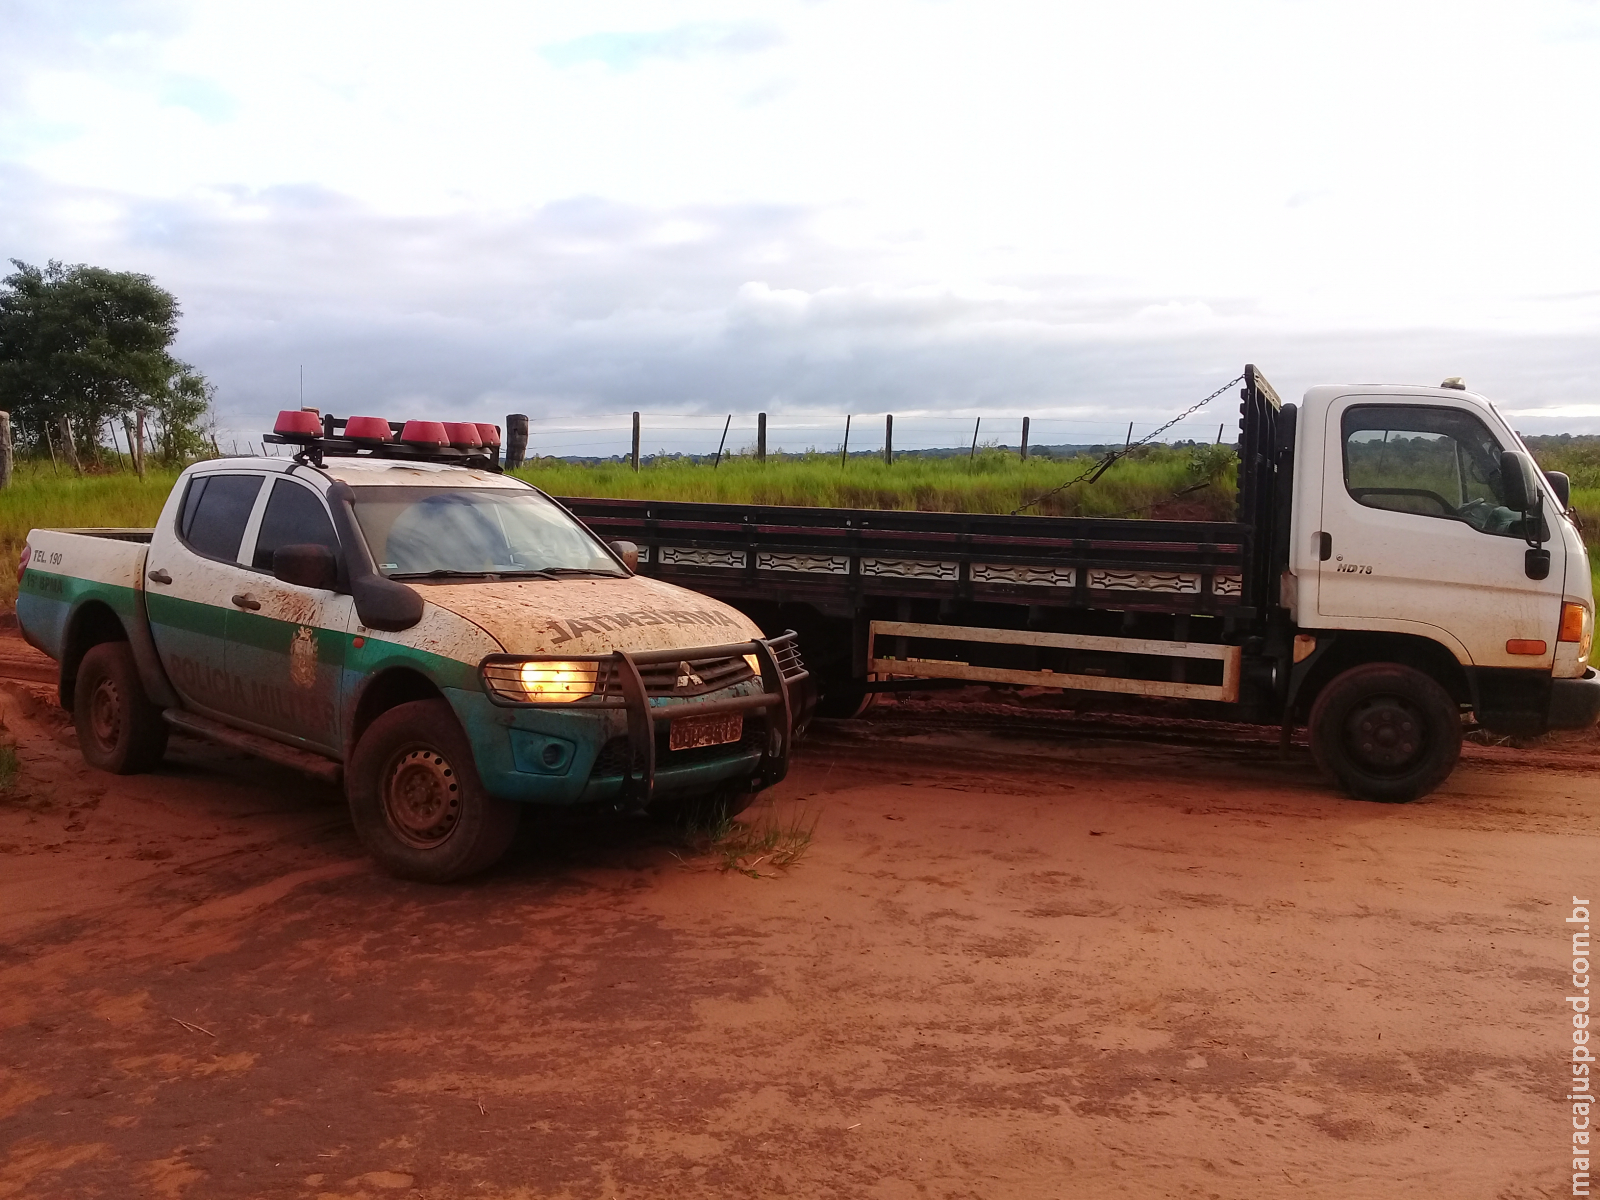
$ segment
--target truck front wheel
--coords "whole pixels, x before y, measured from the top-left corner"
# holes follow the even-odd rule
[[[451,882],[486,868],[501,858],[515,835],[520,814],[517,805],[488,795],[477,773],[470,744],[449,705],[444,700],[422,700],[399,705],[378,717],[359,740],[347,771],[347,791],[354,825],[364,845],[385,869],[398,877],[434,883]]]
[[[169,732],[160,711],[146,696],[130,647],[126,642],[103,642],[90,648],[79,664],[73,692],[73,716],[83,757],[91,766],[116,774],[133,774],[147,772],[159,764],[165,752]]]
[[[1310,742],[1315,761],[1357,799],[1385,802],[1408,802],[1430,793],[1448,777],[1459,759],[1462,737],[1458,706],[1437,682],[1416,669],[1393,663],[1374,663],[1355,667],[1336,677],[1319,695],[1310,715]]]

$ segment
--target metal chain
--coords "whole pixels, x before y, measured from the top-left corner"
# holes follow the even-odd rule
[[[1121,451],[1114,451],[1090,467],[1077,477],[1033,498],[1012,511],[1010,515],[1015,516],[1068,489],[1081,483],[1097,481],[1110,466],[1136,448],[1145,445],[1172,427],[1195,413],[1237,384],[1244,380],[1245,376],[1241,373],[1192,406],[1137,441],[1130,441]]]

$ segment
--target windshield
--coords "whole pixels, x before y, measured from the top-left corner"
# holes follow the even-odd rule
[[[379,571],[388,576],[586,574],[623,577],[626,573],[590,532],[543,495],[531,489],[402,487],[353,487],[355,514]]]

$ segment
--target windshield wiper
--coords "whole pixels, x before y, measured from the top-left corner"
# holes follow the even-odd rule
[[[452,578],[494,578],[500,573],[492,571],[471,571],[440,568],[426,571],[400,572],[391,572],[387,578],[399,580],[408,579]]]
[[[623,577],[619,571],[589,568],[553,567],[544,569],[542,573],[554,576],[589,576],[613,578]]]

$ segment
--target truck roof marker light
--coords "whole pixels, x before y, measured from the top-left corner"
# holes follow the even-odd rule
[[[482,448],[482,443],[476,424],[471,422],[445,422],[443,424],[450,444],[456,448],[465,450]]]
[[[476,427],[481,443],[485,447],[493,447],[498,448],[501,444],[501,438],[499,427],[493,424],[478,422]]]
[[[448,444],[450,440],[444,424],[437,421],[407,420],[398,440],[408,445],[433,449]]]
[[[364,443],[380,444],[390,441],[393,435],[388,422],[383,418],[367,416],[352,416],[346,421],[344,433],[351,440]]]
[[[273,432],[288,441],[305,443],[323,437],[323,426],[321,420],[314,414],[301,410],[280,410],[275,422]]]
[[[1509,639],[1506,643],[1506,651],[1507,655],[1528,656],[1542,656],[1548,651],[1547,643],[1540,639]]]

